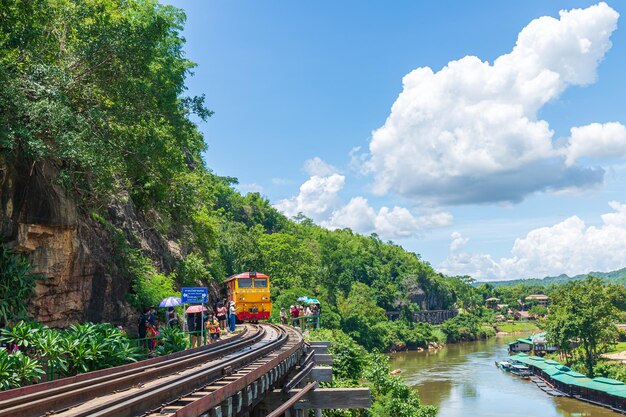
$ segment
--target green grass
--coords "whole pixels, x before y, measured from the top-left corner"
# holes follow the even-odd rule
[[[496,325],[498,331],[503,332],[511,333],[516,332],[527,332],[538,331],[542,330],[538,328],[535,323],[527,322],[514,322],[512,323],[500,323]]]
[[[621,352],[626,350],[626,342],[618,342],[612,349],[606,352],[607,353],[614,353]]]

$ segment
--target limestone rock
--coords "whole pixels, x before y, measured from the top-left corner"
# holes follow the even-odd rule
[[[115,248],[108,232],[88,215],[79,212],[76,202],[67,196],[63,189],[55,183],[57,169],[47,162],[33,164],[23,160],[9,160],[0,155],[0,241],[29,256],[33,267],[31,271],[47,278],[38,282],[31,310],[33,317],[39,321],[53,327],[65,327],[73,323],[89,321],[98,322],[106,321],[117,324],[134,324],[135,313],[125,300],[129,287],[129,282],[115,262]],[[130,203],[113,202],[107,208],[108,216],[115,225],[139,238],[141,249],[160,262],[159,269],[170,272],[174,257],[168,247],[168,243],[147,228],[141,217]]]

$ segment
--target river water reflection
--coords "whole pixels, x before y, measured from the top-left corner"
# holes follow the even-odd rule
[[[407,385],[417,388],[423,403],[439,407],[438,417],[464,417],[468,416],[501,417],[615,417],[621,414],[569,398],[555,398],[546,394],[529,381],[520,379],[497,368],[493,362],[507,358],[507,343],[520,336],[497,337],[486,341],[450,345],[436,352],[410,352],[391,354],[391,369],[402,369],[400,376]]]

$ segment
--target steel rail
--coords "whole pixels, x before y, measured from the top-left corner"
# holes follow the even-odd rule
[[[235,380],[219,387],[215,388],[209,387],[210,395],[205,395],[169,414],[178,417],[194,417],[202,414],[218,406],[241,391],[266,374],[277,368],[282,364],[286,364],[288,358],[295,354],[302,348],[303,342],[303,338],[300,333],[290,328],[286,331],[282,330],[291,333],[293,337],[288,336],[288,342],[284,344],[276,355],[268,361],[262,363],[257,367],[249,371],[243,370],[239,372],[247,372]],[[160,413],[162,415],[166,414],[165,406]]]
[[[163,407],[166,403],[174,401],[224,377],[224,369],[238,369],[268,354],[283,345],[288,339],[288,335],[285,330],[277,326],[266,326],[273,328],[277,334],[276,340],[269,339],[266,343],[258,342],[246,349],[242,353],[229,355],[210,367],[195,371],[187,375],[183,375],[154,386],[147,387],[138,392],[132,393],[132,396],[119,398],[118,399],[70,414],[75,417],[93,417],[132,416],[146,413]]]
[[[36,384],[0,392],[0,404],[4,404],[3,401],[43,391],[48,391],[55,388],[97,378],[115,374],[129,370],[146,367],[159,364],[174,359],[182,357],[190,357],[212,351],[223,345],[233,343],[237,340],[248,337],[249,328],[245,327],[243,332],[227,339],[222,339],[215,343],[191,349],[188,349],[163,356],[148,359],[119,366],[75,375],[53,381]]]
[[[0,417],[20,415],[21,416],[37,416],[48,413],[54,410],[61,410],[82,403],[91,398],[130,388],[134,385],[165,376],[232,353],[258,341],[264,336],[265,331],[256,326],[256,331],[250,335],[230,341],[226,339],[215,345],[210,345],[204,349],[191,351],[186,355],[180,355],[144,366],[136,366],[129,369],[122,369],[118,372],[114,372],[51,388],[24,395],[19,395],[8,400],[0,401]]]

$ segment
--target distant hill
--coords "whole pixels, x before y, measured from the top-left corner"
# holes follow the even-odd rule
[[[539,279],[535,278],[497,281],[489,282],[491,284],[495,286],[513,286],[518,284],[544,286],[552,284],[561,284],[570,281],[583,279],[588,276],[592,275],[600,278],[607,282],[612,283],[626,285],[626,267],[618,270],[610,272],[590,272],[587,274],[582,274],[571,277],[565,274],[562,274],[558,276],[546,277]]]

